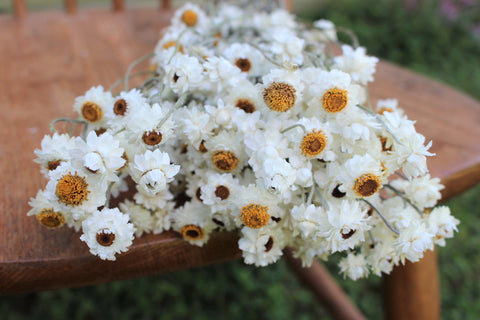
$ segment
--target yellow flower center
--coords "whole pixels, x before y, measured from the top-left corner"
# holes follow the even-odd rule
[[[185,225],[180,229],[180,233],[181,233],[184,239],[191,240],[199,240],[203,238],[204,236],[204,231],[201,227],[194,225]]]
[[[84,201],[88,200],[88,195],[90,191],[88,189],[88,184],[85,178],[77,174],[73,175],[69,173],[58,180],[56,187],[56,195],[60,201],[67,205],[74,206],[81,205]]]
[[[198,18],[198,15],[192,10],[186,10],[183,14],[181,18],[181,19],[186,25],[190,27],[194,26],[197,22]]]
[[[91,122],[95,122],[101,119],[103,114],[102,110],[101,109],[97,104],[90,102],[85,102],[82,107],[82,112],[81,110],[82,115],[86,120]]]
[[[123,116],[126,113],[127,109],[127,103],[124,99],[120,99],[116,101],[114,105],[114,114],[117,115]]]
[[[254,228],[256,229],[260,228],[264,226],[269,222],[270,218],[270,214],[268,214],[268,207],[261,206],[257,204],[249,204],[249,205],[242,207],[240,217],[244,225],[250,228]]]
[[[162,136],[161,132],[153,131],[147,131],[149,132],[144,132],[142,139],[143,140],[145,144],[152,146],[159,144],[162,140]]]
[[[348,97],[347,92],[348,91],[336,88],[327,90],[322,98],[322,105],[324,109],[328,112],[333,113],[341,111],[346,107],[348,102]]]
[[[238,165],[239,161],[238,159],[233,152],[229,151],[225,151],[219,150],[221,151],[217,151],[213,152],[212,156],[212,160],[216,168],[221,171],[225,172],[229,172],[235,169]]]
[[[376,112],[381,115],[385,112],[387,112],[391,113],[394,111],[390,108],[386,107],[382,107]]]
[[[269,87],[264,89],[263,94],[263,98],[267,106],[272,110],[280,112],[286,112],[294,106],[296,99],[295,88],[289,84],[283,83],[273,82]]]
[[[253,113],[256,109],[254,105],[250,100],[246,99],[240,99],[236,101],[235,107],[236,107],[243,110],[246,113]]]
[[[108,230],[104,229],[97,232],[96,237],[97,242],[101,245],[107,247],[112,245],[116,238],[115,233],[111,232],[108,232]]]
[[[226,186],[220,185],[216,187],[215,192],[215,196],[223,200],[227,199],[229,197],[230,193],[229,189]]]
[[[381,182],[379,177],[373,174],[369,173],[361,175],[361,176],[355,180],[355,183],[353,189],[355,193],[359,196],[366,197],[368,197],[374,194],[379,190],[381,186]]]
[[[65,223],[65,219],[63,215],[59,212],[55,212],[52,207],[49,209],[43,209],[36,217],[39,222],[39,223],[48,228],[54,229],[57,228],[61,227]]]
[[[309,133],[304,136],[300,146],[303,155],[312,157],[316,156],[322,152],[326,148],[327,139],[326,135],[321,131],[317,131],[313,130],[313,131]]]
[[[237,60],[236,58],[235,65],[243,72],[249,72],[251,68],[251,63],[249,59],[243,58],[238,58]]]

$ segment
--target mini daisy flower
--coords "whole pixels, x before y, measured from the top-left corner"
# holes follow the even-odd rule
[[[254,77],[261,76],[264,72],[264,64],[266,63],[265,59],[262,54],[258,50],[247,44],[243,43],[238,43],[236,42],[229,45],[222,53],[222,55],[238,68],[242,72],[246,74],[250,77]]]
[[[226,87],[236,87],[238,84],[245,76],[239,68],[226,59],[221,57],[212,56],[207,58],[205,63],[203,64],[205,71],[205,76],[206,80],[210,83],[213,91],[216,92],[223,92]]]
[[[203,203],[211,208],[212,212],[215,212],[227,209],[233,207],[233,202],[232,198],[237,192],[237,188],[239,188],[239,184],[238,180],[234,178],[231,174],[226,173],[222,174],[210,172],[206,174],[205,183],[201,188],[201,198]]]
[[[115,131],[119,131],[125,128],[127,124],[132,123],[132,116],[136,114],[140,110],[150,107],[147,100],[138,89],[133,89],[127,92],[122,91],[114,100],[113,107],[113,115],[112,119],[108,123],[111,128]]]
[[[434,242],[441,246],[445,246],[445,238],[452,238],[454,231],[458,231],[457,226],[460,222],[459,220],[451,216],[449,208],[445,206],[441,206],[433,209],[428,216],[428,223],[429,231],[435,235]]]
[[[253,185],[246,187],[240,187],[238,190],[238,194],[235,200],[238,210],[232,210],[237,226],[243,225],[249,228],[258,229],[270,224],[275,224],[284,218],[285,212],[277,206],[278,201],[277,198],[264,189]]]
[[[314,21],[313,26],[318,29],[322,31],[320,36],[318,40],[321,41],[336,42],[337,40],[337,36],[336,29],[334,23],[328,20],[322,19]]]
[[[175,116],[175,122],[177,126],[178,130],[181,134],[187,140],[188,144],[192,145],[194,149],[198,150],[201,143],[206,137],[213,128],[213,122],[210,121],[210,115],[199,107],[194,105],[187,108],[183,108],[179,109]]]
[[[186,92],[191,88],[195,89],[199,87],[204,79],[204,68],[198,59],[192,56],[177,53],[171,60],[170,63],[164,66],[166,74],[163,80],[164,84],[177,94],[182,94]]]
[[[365,214],[367,210],[361,207],[358,201],[349,201],[343,200],[339,205],[331,204],[329,209],[326,211],[326,215],[319,227],[320,228],[319,235],[325,238],[332,253],[339,251],[343,251],[347,249],[353,249],[353,247],[366,239],[364,235],[371,227],[368,223],[368,215]]]
[[[93,87],[86,92],[84,96],[77,97],[74,104],[73,108],[89,125],[90,129],[94,129],[107,128],[107,124],[112,117],[111,109],[114,103],[114,101],[111,92],[105,91],[101,85],[96,87]]]
[[[197,4],[187,3],[175,11],[175,13],[172,19],[172,27],[182,29],[186,28],[190,28],[194,29],[199,32],[206,28],[208,20],[205,13]]]
[[[294,206],[291,210],[291,226],[293,229],[293,236],[299,235],[305,239],[311,239],[319,230],[319,224],[324,222],[326,213],[322,207],[318,207],[313,204],[307,206],[303,203],[298,206]]]
[[[50,229],[54,229],[62,227],[66,222],[69,226],[73,226],[73,220],[70,213],[67,211],[62,212],[56,211],[52,205],[47,198],[46,191],[40,190],[37,194],[35,198],[30,198],[29,205],[33,208],[26,214],[29,216],[35,215],[39,223],[44,226]]]
[[[343,273],[344,277],[348,277],[355,281],[355,280],[366,277],[369,273],[367,260],[366,260],[364,255],[360,254],[356,254],[350,252],[347,256],[340,261],[339,266],[342,274]]]
[[[429,173],[424,176],[415,178],[410,181],[400,179],[396,179],[391,182],[391,185],[400,191],[405,193],[405,196],[417,206],[421,209],[432,207],[440,200],[441,196],[440,191],[445,188],[440,182],[440,178],[431,178]]]
[[[305,40],[296,36],[296,34],[291,30],[287,28],[281,27],[277,27],[269,31],[272,42],[268,50],[277,56],[280,63],[288,63],[292,64],[301,65],[304,59],[303,55],[303,51],[305,46]]]
[[[47,199],[52,205],[56,211],[65,212],[71,212],[74,220],[80,220],[88,214],[96,211],[98,207],[105,205],[106,197],[107,185],[100,180],[87,173],[81,169],[74,168],[69,163],[62,163],[57,169],[49,173],[50,179],[46,187],[46,191],[45,195]]]
[[[134,225],[136,230],[135,232],[135,236],[140,237],[144,233],[148,233],[153,231],[154,224],[155,220],[153,215],[151,211],[136,203],[129,200],[125,200],[125,201],[119,204],[119,209],[120,207],[121,212],[128,215],[130,220]]]
[[[281,69],[273,69],[268,74],[263,77],[263,84],[262,88],[263,101],[270,110],[280,112],[285,112],[289,110],[300,103],[303,89],[303,85],[299,77],[300,76],[299,72]]]
[[[396,99],[381,99],[377,101],[376,110],[376,112],[381,115],[385,112],[392,112],[396,113],[400,116],[403,116],[403,110],[398,107],[398,100]]]
[[[345,112],[362,101],[361,94],[361,88],[357,85],[352,84],[350,74],[334,69],[331,71],[319,71],[316,79],[308,87],[305,98],[308,102],[308,106],[312,109],[312,114],[317,114],[321,112],[332,115],[341,112]]]
[[[144,154],[135,156],[134,163],[130,167],[133,180],[137,183],[139,188],[144,192],[153,196],[158,193],[165,190],[167,187],[167,183],[171,182],[180,169],[180,166],[170,164],[170,159],[168,154],[157,149],[154,151],[147,150]]]
[[[120,212],[118,208],[111,209],[105,208],[103,210],[94,212],[91,216],[84,220],[82,224],[83,235],[79,238],[87,244],[92,254],[98,256],[103,260],[116,260],[115,254],[119,254],[128,250],[128,247],[133,243],[135,228],[132,223],[129,223],[129,216]]]
[[[241,230],[241,237],[238,243],[239,247],[242,251],[245,264],[253,264],[256,266],[266,266],[277,261],[282,256],[285,245],[285,237],[283,237],[279,226],[272,226],[259,229],[252,229],[244,226]]]
[[[162,102],[162,105],[156,103],[151,106],[147,106],[137,109],[135,114],[131,116],[131,121],[126,126],[126,131],[130,138],[129,139],[130,144],[133,144],[144,150],[153,150],[175,138],[173,131],[175,125],[174,122],[168,114],[170,108],[173,108],[172,103],[168,102]]]
[[[47,177],[49,172],[56,169],[58,166],[64,162],[70,162],[72,158],[71,152],[75,147],[75,137],[70,137],[66,134],[62,134],[54,133],[53,136],[45,135],[41,143],[41,149],[36,149],[34,152],[37,157],[34,161],[40,164],[42,173]]]
[[[336,178],[340,185],[338,188],[340,192],[346,193],[348,197],[352,198],[363,197],[369,197],[377,193],[380,189],[383,183],[380,164],[368,154],[363,156],[355,155],[343,164],[333,163],[329,164],[329,175]]]
[[[235,106],[238,109],[248,114],[251,114],[259,110],[264,105],[263,100],[260,96],[257,89],[254,84],[247,80],[243,79],[238,84],[235,88],[227,88],[224,100],[226,104]]]
[[[79,137],[75,140],[76,146],[74,153],[76,166],[82,166],[91,173],[99,175],[101,179],[105,179],[107,181],[116,182],[120,180],[117,175],[119,170],[125,165],[126,161],[123,157],[124,155],[124,149],[120,147],[119,142],[110,133],[106,132],[99,136],[92,130],[87,136],[86,141],[85,141]]]
[[[208,208],[199,202],[186,202],[184,206],[179,208],[173,212],[171,216],[173,220],[173,229],[181,234],[184,240],[185,240],[191,244],[199,246],[203,246],[208,240],[211,232],[215,229],[216,225],[211,219]]]
[[[141,205],[147,209],[153,211],[160,209],[166,208],[169,204],[174,198],[173,194],[167,189],[159,192],[154,195],[153,196],[150,192],[148,193],[143,192],[142,189],[137,186],[138,192],[134,195],[134,199],[137,204]]]
[[[400,234],[398,238],[392,244],[395,250],[395,253],[399,258],[403,265],[406,259],[412,262],[417,262],[423,257],[424,251],[429,250],[433,250],[433,242],[435,235],[429,231],[424,223],[411,223],[407,228],[400,230]]]
[[[205,146],[210,156],[210,160],[213,167],[220,172],[226,173],[239,171],[243,166],[245,164],[246,156],[243,150],[242,151],[243,144],[241,140],[242,137],[231,132],[227,131],[223,131],[205,142]]]
[[[375,72],[376,65],[379,60],[375,57],[369,56],[366,55],[366,49],[362,47],[359,47],[354,50],[351,46],[346,45],[342,45],[343,55],[334,58],[334,67],[351,75],[353,81],[358,83],[364,85],[369,82],[373,81],[373,75]]]

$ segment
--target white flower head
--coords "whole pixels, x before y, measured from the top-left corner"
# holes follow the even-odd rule
[[[375,57],[369,56],[366,55],[366,49],[362,47],[359,47],[354,50],[351,46],[347,45],[342,45],[343,55],[334,58],[334,67],[340,70],[350,74],[354,82],[361,84],[365,84],[369,82],[373,81],[373,75],[375,72],[376,65],[379,60]]]
[[[95,129],[106,128],[113,115],[112,109],[114,102],[111,92],[104,90],[102,86],[96,86],[98,87],[93,87],[86,92],[84,96],[77,97],[73,107],[76,112],[88,123],[91,129]]]
[[[118,208],[111,209],[105,208],[101,211],[95,211],[93,214],[83,221],[82,226],[83,235],[79,238],[88,245],[91,253],[98,256],[104,260],[116,260],[115,255],[127,251],[134,238],[135,228],[132,223],[129,223],[129,216],[120,212]]]
[[[272,226],[259,229],[252,229],[244,226],[241,230],[241,237],[238,243],[239,247],[242,251],[245,264],[253,264],[257,266],[264,266],[276,262],[283,254],[282,250],[283,250],[286,244],[286,238],[281,234],[283,233],[280,227],[276,226]]]
[[[47,177],[49,172],[56,169],[61,163],[66,162],[70,162],[72,158],[71,152],[75,147],[75,137],[70,137],[66,134],[62,134],[54,133],[52,136],[46,135],[43,138],[41,144],[41,149],[36,149],[34,152],[37,157],[34,161],[40,164],[42,173]]]
[[[129,166],[132,174],[132,177],[142,191],[148,194],[154,195],[166,189],[167,188],[167,184],[173,180],[175,175],[179,172],[181,166],[170,164],[170,159],[168,154],[157,149],[154,151],[147,150],[144,154],[135,156],[134,163]]]
[[[341,271],[344,275],[344,277],[348,277],[355,281],[356,280],[367,276],[369,272],[368,269],[368,264],[366,259],[364,255],[360,254],[355,254],[350,252],[347,256],[340,261],[339,266]]]

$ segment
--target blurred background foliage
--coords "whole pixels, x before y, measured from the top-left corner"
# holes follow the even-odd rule
[[[80,288],[51,291],[0,298],[0,319],[12,320],[35,319],[191,319],[323,319],[328,317],[311,292],[304,288],[290,271],[284,261],[265,268],[246,266],[240,260],[222,264],[161,275]],[[370,54],[392,61],[449,84],[480,100],[480,4],[478,0],[365,0],[361,1],[349,0],[296,0],[295,13],[303,20],[311,21],[322,18],[331,20],[337,25],[353,29]],[[480,275],[477,271],[480,261],[480,184],[471,190],[447,203],[461,223],[455,239],[447,241],[447,246],[438,250],[441,279],[442,311],[444,319],[477,319],[480,314]],[[383,318],[382,301],[382,280],[374,276],[354,282],[338,276],[337,259],[333,258],[326,265],[340,284],[369,319]],[[59,0],[29,0],[30,9],[56,9],[60,7]],[[108,6],[108,1],[80,0],[80,6]],[[11,9],[9,0],[0,0],[0,12],[7,12]],[[127,5],[153,5],[153,0],[127,1]]]

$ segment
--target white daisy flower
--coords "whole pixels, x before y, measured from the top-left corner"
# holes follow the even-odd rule
[[[266,61],[262,53],[248,44],[235,42],[231,44],[223,50],[222,55],[227,59],[234,65],[242,72],[246,74],[250,77],[256,77],[260,76],[264,73],[265,69],[264,64],[266,64]]]
[[[151,211],[136,203],[127,199],[123,202],[119,204],[119,208],[121,212],[128,215],[130,220],[134,225],[136,230],[135,232],[135,236],[139,237],[143,235],[143,233],[148,233],[153,231],[154,224],[155,220],[153,215]]]
[[[349,276],[348,277],[355,281],[356,280],[366,277],[369,273],[367,260],[363,254],[355,254],[351,252],[339,262],[340,271],[345,277]]]
[[[400,230],[400,234],[398,238],[392,244],[396,254],[399,258],[403,265],[406,259],[412,262],[416,262],[420,260],[423,256],[426,250],[433,250],[433,242],[435,235],[429,231],[424,223],[417,224],[410,224],[407,228]]]
[[[364,85],[369,82],[373,81],[373,75],[375,72],[376,65],[379,60],[375,57],[366,55],[366,49],[362,47],[359,47],[354,50],[351,46],[347,45],[342,45],[343,54],[334,58],[334,67],[351,75],[353,81]]]
[[[199,87],[204,79],[204,68],[198,59],[192,56],[177,53],[171,60],[170,63],[164,66],[166,75],[163,79],[164,84],[177,94],[182,94],[186,92],[191,88],[195,89]]]
[[[147,150],[144,154],[135,156],[134,163],[130,165],[131,174],[133,179],[138,185],[138,187],[144,192],[153,195],[165,190],[167,188],[167,184],[173,180],[175,175],[179,172],[181,166],[170,164],[170,159],[168,154],[157,149],[154,151]]]
[[[43,190],[39,190],[35,198],[31,198],[28,204],[33,208],[28,211],[27,215],[30,216],[34,215],[37,219],[41,225],[51,229],[61,228],[65,223],[70,227],[74,227],[74,222],[71,213],[67,211],[60,212],[55,210],[47,197],[47,192]]]
[[[428,216],[428,222],[429,231],[435,235],[434,242],[441,246],[445,246],[445,238],[453,238],[454,231],[458,231],[457,225],[461,222],[450,214],[450,209],[445,206],[441,206],[433,209]]]
[[[52,205],[55,211],[64,212],[71,212],[74,220],[81,220],[87,215],[96,211],[98,207],[105,205],[106,200],[107,184],[90,174],[84,171],[80,168],[76,168],[65,162],[55,169],[57,170],[50,171],[49,175],[50,179],[46,187],[46,191],[45,196]]]
[[[440,191],[444,189],[444,187],[440,182],[440,178],[431,178],[429,173],[424,176],[413,178],[410,182],[402,179],[396,179],[391,181],[391,185],[398,190],[404,193],[404,195],[418,207],[422,210],[425,208],[433,207],[440,200],[441,196]]]
[[[186,202],[184,206],[177,209],[171,214],[173,221],[172,228],[181,234],[184,240],[185,240],[191,244],[199,246],[203,246],[208,240],[211,233],[216,227],[215,223],[211,220],[210,213],[207,207],[197,201],[198,202]]]
[[[111,92],[107,91],[106,92],[102,86],[96,86],[98,87],[93,87],[86,92],[84,96],[77,97],[73,106],[74,110],[88,123],[90,129],[98,129],[102,128],[106,129],[108,127],[108,123],[113,117],[112,109],[114,102]]]
[[[142,94],[140,90],[136,89],[133,89],[127,92],[123,91],[114,99],[113,110],[113,117],[108,124],[114,132],[123,130],[127,125],[132,123],[132,116],[139,112],[139,111],[150,107],[146,98]]]
[[[286,244],[286,239],[282,234],[282,232],[279,226],[271,226],[259,229],[252,229],[244,226],[241,230],[241,236],[238,243],[239,247],[242,251],[242,255],[246,264],[253,264],[256,266],[266,266],[277,261],[283,254],[283,250]]]
[[[127,251],[134,238],[135,228],[132,223],[129,223],[129,216],[120,212],[118,208],[110,209],[105,207],[103,210],[94,212],[93,214],[83,221],[82,226],[83,235],[79,238],[87,244],[92,254],[98,256],[104,260],[116,260],[115,254],[119,254]]]
[[[76,160],[74,164],[79,167],[82,166],[90,172],[99,176],[100,178],[110,182],[119,182],[118,171],[125,166],[126,161],[124,158],[124,149],[120,147],[119,141],[114,138],[108,131],[99,136],[93,131],[88,133],[85,141],[78,136],[75,141],[76,145],[74,152],[73,152]]]
[[[46,135],[43,138],[41,144],[41,149],[36,149],[34,152],[37,157],[34,161],[41,165],[41,172],[48,178],[48,172],[56,169],[61,163],[66,162],[70,162],[72,158],[71,152],[75,147],[75,137],[70,137],[66,134],[62,134],[54,133],[52,136]]]

